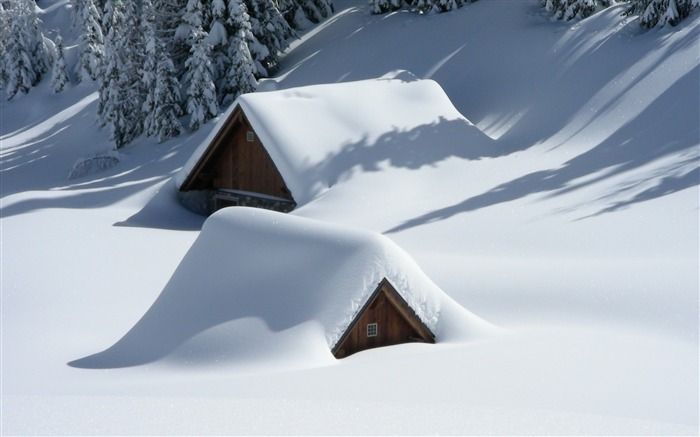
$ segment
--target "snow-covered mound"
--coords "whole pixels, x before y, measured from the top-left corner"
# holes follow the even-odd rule
[[[143,364],[171,355],[189,362],[253,361],[258,365],[268,359],[283,360],[286,365],[295,360],[301,365],[313,365],[333,359],[330,351],[380,281],[386,277],[434,334],[439,343],[481,338],[489,329],[489,325],[459,305],[437,287],[405,252],[387,238],[376,233],[253,208],[233,207],[219,211],[207,220],[200,235],[157,300],[140,321],[118,342],[106,351],[72,363],[76,367],[110,368]]]
[[[379,170],[384,161],[394,167],[417,169],[452,157],[477,158],[494,154],[494,142],[484,134],[457,110],[438,83],[431,80],[420,80],[407,71],[395,70],[377,79],[308,86],[276,91],[258,92],[241,96],[221,118],[176,178],[177,185],[181,186],[236,107],[240,105],[279,170],[298,205],[305,205],[341,181],[352,179],[354,171],[370,172]],[[398,183],[393,188],[402,188]]]

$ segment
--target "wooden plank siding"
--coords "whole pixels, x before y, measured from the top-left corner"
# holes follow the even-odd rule
[[[334,347],[332,351],[336,358],[342,358],[363,350],[378,347],[413,342],[435,343],[435,337],[388,281],[384,279],[379,285]],[[376,324],[376,336],[368,336],[368,324]]]
[[[269,195],[293,201],[293,198],[277,168],[254,130],[246,118],[239,106],[233,112],[226,123],[217,134],[211,144],[182,185],[181,191],[196,190],[208,190],[227,189],[247,191]],[[247,136],[252,133],[252,142]]]

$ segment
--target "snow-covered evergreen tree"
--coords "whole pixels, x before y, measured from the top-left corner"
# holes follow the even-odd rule
[[[430,14],[447,12],[455,10],[467,4],[474,2],[478,0],[369,0],[370,11],[375,14],[381,14],[398,10],[405,6],[421,14],[430,13]]]
[[[150,0],[143,0],[143,13],[141,18],[142,30],[145,41],[145,49],[143,66],[140,70],[142,84],[146,94],[145,95],[142,107],[143,115],[143,127],[144,133],[148,136],[154,135],[155,118],[155,93],[157,76],[158,56],[158,51],[159,47],[156,35],[156,25],[152,5]]]
[[[597,4],[596,0],[567,0],[566,7],[564,14],[563,19],[570,20],[576,18],[585,18],[593,14],[596,10]]]
[[[8,65],[7,60],[10,58],[6,58],[7,53],[6,46],[6,41],[9,40],[9,13],[4,7],[2,2],[0,2],[0,90],[4,90],[8,79],[8,73],[7,69]]]
[[[329,17],[334,13],[335,9],[334,5],[332,0],[311,0],[306,2],[306,6],[310,11],[312,15],[310,17],[307,12],[307,16],[308,18],[315,23],[319,22]]]
[[[105,51],[104,68],[100,83],[98,111],[98,119],[101,125],[108,125],[110,129],[110,136],[118,149],[127,144],[142,133],[142,107],[143,97],[140,79],[138,75],[141,51],[139,25],[134,3],[130,1],[126,2],[119,0],[106,0],[103,28],[110,29],[105,39]]]
[[[27,93],[31,87],[37,84],[50,65],[50,55],[40,28],[40,22],[35,12],[33,0],[16,0],[5,4],[3,15],[6,22],[4,46],[4,53],[2,61],[4,71],[2,80],[9,100],[13,98],[18,92]]]
[[[313,23],[318,23],[327,18],[334,12],[334,6],[332,0],[279,0],[278,4],[278,8],[290,26],[295,29],[303,30]],[[373,0],[370,0],[370,6],[371,4]]]
[[[176,72],[173,63],[168,54],[163,43],[159,41],[158,58],[158,64],[156,72],[156,86],[153,106],[155,113],[154,122],[151,126],[152,134],[155,135],[159,143],[179,135],[181,132],[181,125],[178,119],[182,114],[182,110],[180,104],[180,85],[177,79]]]
[[[57,35],[55,43],[55,53],[54,57],[51,84],[54,93],[62,92],[69,80],[67,75],[65,58],[64,57],[64,49],[61,35]]]
[[[23,24],[28,35],[31,46],[31,57],[34,70],[36,74],[36,83],[40,80],[44,73],[48,72],[52,61],[52,55],[45,42],[44,36],[41,30],[41,22],[36,13],[34,0],[17,0],[20,4],[24,5],[26,14],[24,16],[25,20]]]
[[[250,19],[247,13],[246,5],[241,0],[229,0],[229,25],[232,30],[231,36],[228,43],[230,62],[220,93],[222,97],[222,101],[224,105],[228,105],[240,95],[246,93],[254,91],[257,84],[254,76],[255,66],[250,52],[248,47],[248,43],[252,37]]]
[[[448,12],[454,10],[456,10],[459,6],[457,0],[433,0],[433,6],[431,12],[436,13]]]
[[[210,56],[212,64],[212,73],[213,79],[218,89],[221,89],[226,73],[231,63],[228,46],[229,32],[227,29],[228,13],[228,9],[224,0],[211,0],[209,13],[210,21],[205,23],[204,29],[207,33],[205,43],[209,45],[211,49]]]
[[[630,5],[625,14],[628,15],[639,15],[639,25],[650,29],[654,27],[661,27],[667,24],[674,26],[676,25],[689,15],[693,8],[699,7],[697,0],[631,0]]]
[[[667,24],[674,26],[684,19],[689,16],[692,9],[700,7],[698,0],[631,0],[631,4],[626,13],[628,15],[638,15],[640,25],[646,28],[661,27]]]
[[[553,16],[558,19],[563,19],[565,15],[566,11],[566,0],[543,0],[544,8]]]
[[[100,74],[104,55],[104,37],[102,31],[102,14],[95,4],[94,0],[75,0],[80,6],[77,11],[78,17],[76,23],[80,30],[81,45],[77,65],[76,63],[75,72],[79,81],[96,80]]]
[[[206,32],[201,28],[202,18],[201,2],[197,0],[190,0],[192,7],[188,4],[188,15],[187,19],[191,26],[191,35],[192,47],[190,51],[190,56],[185,63],[186,73],[185,80],[187,84],[187,112],[190,116],[190,129],[195,130],[218,114],[219,108],[217,104],[216,91],[211,69],[211,61],[209,57],[210,48],[206,41]]]
[[[264,51],[252,45],[249,47],[254,60],[258,66],[263,68],[258,70],[257,75],[262,76],[266,76],[277,68],[279,63],[279,54],[287,48],[289,39],[296,36],[296,35],[272,0],[245,0],[245,1],[251,21],[251,27],[252,33],[255,37],[267,50],[267,56],[263,57]]]
[[[369,5],[371,13],[376,14],[381,14],[397,10],[401,8],[403,1],[401,0],[369,0]],[[420,9],[426,5],[419,4],[416,6]],[[422,0],[423,2],[426,0]]]
[[[609,7],[611,4],[611,0],[542,0],[541,3],[546,10],[557,19],[570,20],[577,18],[582,19],[591,15],[602,8]]]
[[[158,36],[155,11],[150,0],[143,0],[142,28],[145,41],[145,56],[143,66],[141,70],[141,79],[147,94],[142,105],[143,117],[143,128],[146,136],[156,136],[159,142],[180,135],[181,127],[178,117],[182,115],[180,104],[180,85],[177,79],[174,66],[165,45]]]
[[[186,60],[189,55],[190,44],[188,43],[189,33],[189,27],[183,22],[183,15],[186,10],[187,0],[153,0],[154,12],[157,32],[157,36],[165,45],[174,64],[180,78],[184,73],[184,65]]]

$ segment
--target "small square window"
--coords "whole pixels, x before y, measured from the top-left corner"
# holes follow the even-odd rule
[[[253,142],[254,140],[254,133],[251,131],[247,131],[247,133],[246,138],[248,142]]]
[[[371,323],[367,325],[367,336],[369,337],[373,337],[377,336],[378,331],[378,327],[377,323]]]

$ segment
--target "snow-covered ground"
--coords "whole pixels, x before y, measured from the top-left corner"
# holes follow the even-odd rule
[[[383,233],[409,254],[433,282],[463,308],[497,327],[488,335],[464,336],[434,345],[407,345],[371,350],[337,361],[318,347],[316,326],[307,322],[281,328],[262,317],[245,317],[207,328],[168,350],[166,355],[137,366],[89,369],[69,364],[107,349],[122,339],[153,306],[197,238],[204,221],[177,203],[173,179],[214,125],[159,145],[141,138],[121,152],[121,164],[97,175],[69,181],[68,175],[76,159],[111,148],[106,133],[95,128],[95,89],[78,85],[53,96],[46,81],[26,95],[0,104],[2,348],[2,434],[699,434],[699,280],[700,16],[696,13],[676,28],[644,31],[616,5],[582,22],[557,23],[545,15],[537,0],[511,1],[482,0],[452,13],[423,17],[404,12],[381,16],[370,16],[364,0],[336,0],[337,14],[292,45],[279,74],[261,85],[266,90],[376,78],[399,69],[436,81],[461,113],[494,141],[489,147],[445,147],[407,159],[404,152],[421,131],[392,130],[383,139],[409,144],[402,151],[381,146],[380,139],[361,146],[378,149],[370,162],[353,152],[333,155],[338,182],[292,215]],[[46,29],[64,28],[70,20],[66,2],[39,2]],[[326,266],[301,258],[290,261],[290,270],[316,275]],[[178,320],[149,321],[163,329]],[[75,55],[66,31],[67,60]],[[431,119],[424,129],[445,128]],[[205,287],[213,272],[200,271]],[[260,347],[241,340],[258,336]],[[377,102],[376,113],[393,110]],[[260,270],[260,275],[274,277],[275,270]]]

